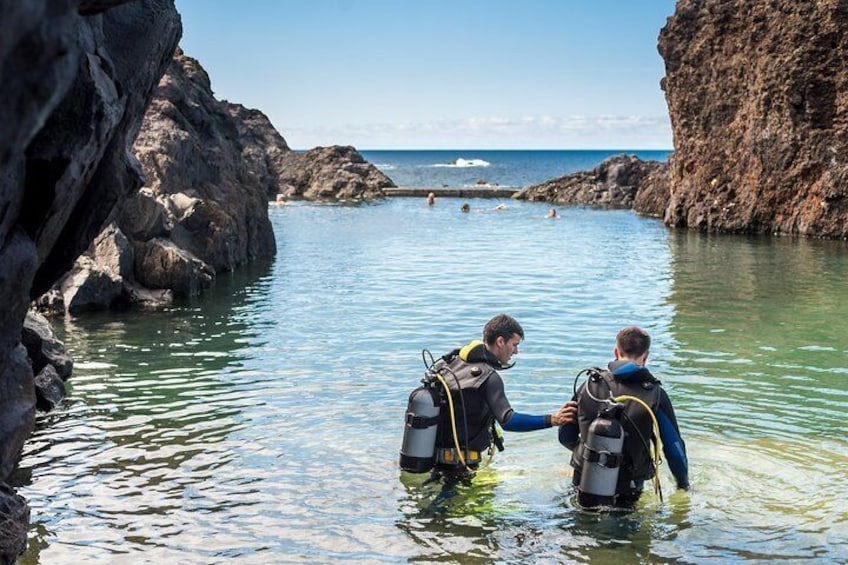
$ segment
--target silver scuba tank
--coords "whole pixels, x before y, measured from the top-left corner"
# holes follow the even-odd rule
[[[437,431],[440,418],[440,396],[434,384],[425,380],[424,385],[416,389],[410,394],[406,414],[404,432],[400,456],[400,466],[402,470],[414,473],[424,473],[430,471],[435,464]]]
[[[616,415],[624,408],[622,404],[613,404],[611,407],[604,408],[588,427],[587,436],[583,447],[581,472],[577,500],[580,507],[589,508],[601,506],[610,506],[614,504],[620,467],[623,460],[624,430]]]

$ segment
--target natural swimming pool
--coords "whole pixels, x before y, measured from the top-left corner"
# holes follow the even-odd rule
[[[560,209],[562,220],[545,219],[547,205],[504,201],[506,211],[490,211],[500,201],[472,200],[473,213],[460,213],[461,200],[441,199],[431,209],[418,199],[397,199],[353,207],[299,203],[270,210],[279,248],[275,263],[220,278],[210,295],[161,311],[92,315],[54,324],[77,360],[69,397],[58,411],[42,417],[16,478],[32,507],[31,547],[21,563],[116,562],[242,563],[417,562],[660,562],[703,563],[778,560],[829,563],[848,560],[848,470],[845,412],[848,407],[848,307],[844,285],[848,272],[848,250],[843,242],[704,235],[665,229],[660,222],[621,211]],[[407,397],[422,375],[421,348],[440,354],[479,336],[483,322],[501,310],[517,317],[527,333],[516,367],[503,375],[514,408],[535,414],[551,410],[570,397],[575,373],[608,360],[617,328],[634,322],[647,328],[655,340],[649,367],[662,379],[674,403],[689,454],[694,491],[677,493],[667,469],[661,469],[666,503],[646,493],[634,514],[600,516],[576,511],[571,495],[567,451],[558,445],[555,430],[506,435],[507,448],[466,492],[437,505],[419,477],[399,477],[397,458]]]

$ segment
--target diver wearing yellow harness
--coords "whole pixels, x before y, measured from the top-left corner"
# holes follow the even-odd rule
[[[576,415],[576,404],[568,403],[553,414],[531,415],[514,411],[505,393],[503,381],[498,371],[513,367],[509,363],[524,336],[524,331],[515,319],[502,313],[488,321],[483,330],[483,341],[473,341],[464,347],[446,354],[437,364],[444,363],[440,371],[450,392],[448,411],[443,409],[436,439],[435,473],[443,475],[468,477],[479,464],[484,453],[491,450],[493,444],[502,450],[502,442],[495,424],[496,420],[506,431],[527,432],[572,423]]]

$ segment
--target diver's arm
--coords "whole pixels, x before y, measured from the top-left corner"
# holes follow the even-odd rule
[[[656,414],[659,426],[659,430],[663,445],[663,451],[669,467],[677,482],[678,488],[689,489],[688,468],[688,460],[684,443],[680,434],[673,408],[666,392],[662,389],[659,409]]]
[[[521,432],[533,431],[551,427],[551,415],[532,415],[511,411],[505,420],[501,424],[504,430],[508,431]]]
[[[532,415],[515,412],[506,397],[502,377],[495,371],[487,380],[484,386],[485,397],[491,411],[504,430],[518,432],[526,432],[552,427],[552,415]]]
[[[579,443],[579,427],[576,421],[559,427],[558,437],[559,441],[562,445],[572,451]]]

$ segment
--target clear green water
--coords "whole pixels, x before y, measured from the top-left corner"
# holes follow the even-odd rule
[[[294,205],[270,210],[280,251],[275,263],[222,279],[207,297],[163,311],[95,315],[55,323],[78,362],[68,398],[59,410],[41,417],[15,480],[32,507],[31,545],[21,563],[293,563],[498,562],[696,563],[751,562],[832,563],[848,561],[848,446],[844,416],[848,405],[848,304],[844,284],[848,274],[848,248],[841,242],[706,236],[667,230],[658,222],[623,212],[562,209],[563,221],[544,219],[546,205],[508,202],[504,212],[460,214],[460,200],[441,199],[432,210],[413,198],[360,207]],[[655,337],[650,366],[662,378],[674,402],[689,453],[694,491],[675,493],[669,472],[661,468],[665,503],[646,493],[635,513],[597,516],[574,509],[566,453],[553,430],[507,435],[507,449],[479,474],[474,485],[445,498],[415,475],[401,477],[396,464],[407,396],[422,375],[421,348],[440,354],[478,336],[484,321],[503,310],[520,319],[528,335],[515,368],[503,374],[513,407],[529,413],[548,412],[569,398],[577,370],[607,361],[616,329],[636,322]],[[472,208],[492,208],[496,201],[472,201]]]

